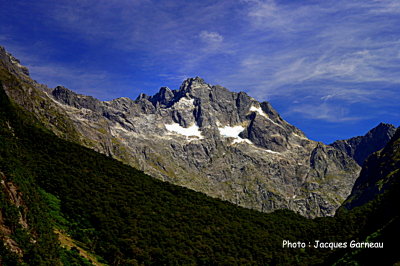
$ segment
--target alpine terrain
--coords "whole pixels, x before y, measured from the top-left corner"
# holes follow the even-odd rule
[[[344,152],[353,158],[359,165],[363,165],[364,162],[369,155],[373,153],[382,149],[390,140],[396,132],[396,127],[393,125],[384,123],[380,123],[379,125],[369,131],[363,136],[359,136],[355,137],[345,140],[338,140],[331,144],[330,145]]]
[[[283,120],[268,102],[259,102],[243,92],[236,93],[218,85],[212,86],[199,77],[186,79],[178,90],[171,90],[164,86],[153,96],[142,94],[135,100],[120,98],[110,101],[100,101],[90,96],[81,95],[61,86],[51,89],[32,80],[26,67],[22,66],[18,60],[1,48],[0,52],[1,66],[1,76],[11,75],[23,85],[17,88],[10,82],[4,81],[4,87],[8,96],[35,116],[58,136],[73,141],[122,161],[162,180],[199,191],[207,194],[245,207],[268,212],[278,209],[287,208],[308,217],[331,216],[350,193],[360,168],[353,159],[340,150],[308,139],[301,130]]]
[[[340,151],[306,139],[300,131],[282,120],[267,103],[260,103],[243,94],[231,93],[220,87],[209,86],[200,79],[190,79],[164,104],[160,95],[149,97],[143,95],[136,101],[124,100],[131,105],[124,111],[118,111],[110,105],[119,101],[101,102],[89,97],[77,95],[63,88],[49,89],[30,79],[27,70],[14,58],[2,50],[0,80],[0,265],[296,265],[392,265],[400,262],[398,239],[400,224],[400,214],[396,204],[399,200],[400,128],[383,149],[374,153],[366,160],[350,194],[332,217],[306,218],[289,210],[278,210],[271,213],[264,213],[235,205],[186,188],[158,180],[111,157],[119,154],[119,160],[133,159],[134,146],[129,146],[126,139],[142,138],[143,142],[159,144],[160,150],[150,147],[148,151],[159,152],[160,159],[173,158],[171,166],[185,161],[200,164],[201,149],[210,145],[216,150],[209,153],[209,166],[217,168],[213,158],[248,166],[237,159],[268,162],[270,169],[263,165],[266,174],[256,180],[265,182],[266,195],[276,186],[276,195],[285,195],[286,189],[277,185],[287,183],[287,189],[300,188],[290,207],[294,209],[297,197],[317,195],[323,200],[329,196],[328,189],[341,191],[347,179],[341,159],[358,171],[357,164]],[[288,170],[301,166],[284,166],[285,162],[302,162],[306,173],[303,181]],[[206,96],[196,96],[198,92],[207,92],[203,87],[209,88],[209,93],[223,94],[229,98],[205,102]],[[175,157],[179,153],[167,144],[191,150],[197,157],[193,158]],[[282,142],[271,141],[257,142],[269,135],[267,128],[283,138]],[[133,126],[147,127],[142,120],[148,117],[150,126],[159,121],[157,129],[150,127],[146,134]],[[249,104],[229,105],[229,99],[241,95]],[[190,177],[165,175],[160,171],[159,178],[191,181]],[[178,109],[183,98],[189,110],[194,106],[193,118],[182,108]],[[56,100],[57,91],[64,91],[68,96],[61,102]],[[319,212],[304,212],[308,216],[323,214],[321,204],[316,202]],[[233,179],[238,186],[252,175]],[[201,172],[195,164],[181,169]],[[285,247],[285,242],[305,246],[301,248]],[[210,176],[207,184],[214,182],[218,186],[217,177]],[[133,121],[130,129],[123,120]],[[278,173],[276,178],[267,174],[273,171]],[[203,176],[193,176],[193,184]],[[142,154],[136,155],[148,166]],[[253,169],[254,175],[262,173],[260,169]],[[149,110],[138,108],[147,103]],[[306,183],[315,184],[314,189],[307,187]],[[107,155],[98,153],[92,149],[102,150]],[[243,191],[243,197],[251,195],[248,191]],[[149,158],[155,158],[155,154],[147,153]],[[232,109],[230,113],[225,111],[230,105]],[[263,134],[254,133],[264,128]],[[302,153],[308,157],[300,159]],[[217,152],[225,152],[225,157]]]

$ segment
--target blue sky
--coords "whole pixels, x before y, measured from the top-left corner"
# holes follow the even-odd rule
[[[176,90],[185,78],[199,76],[212,84],[219,84],[235,91],[244,91],[260,101],[268,100],[287,121],[302,129],[309,138],[327,143],[365,133],[380,122],[400,124],[400,0],[377,1],[328,0],[322,1],[277,1],[247,0],[230,1],[124,0],[37,0],[33,1],[1,0],[0,5],[0,43],[30,69],[31,75],[34,79],[51,87],[62,85],[78,92],[106,100],[124,96],[135,99],[141,91],[151,95],[164,85]]]

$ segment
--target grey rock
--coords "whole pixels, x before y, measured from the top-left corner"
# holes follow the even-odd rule
[[[236,93],[218,85],[213,86],[197,77],[185,80],[177,91],[163,86],[159,92],[152,96],[141,94],[135,100],[120,98],[110,101],[101,101],[89,96],[80,95],[60,86],[50,90],[44,86],[31,81],[31,86],[22,91],[24,96],[13,98],[22,106],[30,110],[53,131],[58,135],[86,146],[113,157],[137,168],[159,179],[190,188],[208,195],[232,202],[241,206],[267,212],[283,208],[288,208],[308,217],[331,216],[349,194],[360,169],[353,159],[337,149],[308,139],[301,131],[281,118],[268,102],[259,102],[243,92]],[[55,119],[47,119],[47,112],[40,107],[40,102],[49,106]],[[40,100],[32,102],[31,96],[35,92]],[[8,87],[8,95],[16,95],[12,87]]]
[[[4,47],[0,46],[0,59],[2,63],[3,61],[3,66],[6,66],[10,72],[19,77],[20,77],[24,78],[29,77],[29,71],[27,67],[23,66],[19,60],[6,51]]]
[[[52,92],[53,97],[58,100],[58,101],[68,105],[76,108],[79,109],[85,108],[96,112],[101,112],[102,110],[102,106],[99,100],[96,99],[90,96],[86,96],[78,94],[62,86],[57,86]]]
[[[364,164],[359,177],[354,184],[351,194],[343,204],[342,208],[352,209],[358,206],[361,206],[374,199],[380,194],[390,190],[398,190],[400,177],[400,129],[397,129],[395,133],[385,147],[377,152],[368,157]]]
[[[379,125],[369,131],[363,136],[359,136],[355,137],[345,140],[338,140],[331,144],[330,145],[344,152],[355,160],[358,164],[362,166],[365,160],[373,153],[383,148],[395,134],[396,128],[394,125],[384,123],[380,123]]]

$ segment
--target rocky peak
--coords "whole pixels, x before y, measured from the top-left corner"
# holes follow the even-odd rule
[[[202,78],[198,77],[193,78],[189,78],[184,81],[178,90],[172,90],[167,87],[161,87],[159,91],[155,95],[151,96],[147,96],[146,94],[142,94],[137,97],[137,100],[141,100],[146,99],[150,101],[155,107],[168,108],[172,106],[183,98],[196,98],[201,99],[208,98],[208,94],[211,88],[211,86],[205,82]]]
[[[63,86],[57,86],[53,89],[52,94],[52,95],[56,97],[61,99],[63,98],[67,98],[78,95],[78,94],[69,89]]]
[[[400,127],[394,133],[391,139],[387,143],[384,148],[379,151],[372,154],[366,159],[359,177],[356,181],[352,190],[352,192],[344,204],[347,209],[351,209],[364,204],[373,199],[379,194],[381,194],[398,186],[400,178]],[[382,128],[392,128],[392,125],[384,124],[382,123],[377,127]]]
[[[168,87],[161,87],[158,93],[157,93],[153,96],[149,97],[148,100],[153,103],[154,106],[160,105],[164,107],[168,107],[172,105],[172,101],[173,101],[175,95],[174,94]],[[143,96],[140,98],[144,98]]]
[[[199,77],[194,77],[196,78],[189,78],[184,81],[180,87],[176,92],[175,96],[179,98],[183,97],[184,96],[188,96],[192,98],[206,99],[209,95],[211,89],[211,85],[210,85],[203,80],[203,79]]]
[[[0,46],[0,61],[8,70],[22,78],[26,78],[29,77],[29,72],[28,68],[22,65],[21,64],[19,60],[6,51],[4,47]]]
[[[70,106],[72,106],[79,109],[85,108],[94,111],[101,111],[101,105],[102,105],[100,101],[91,96],[87,96],[79,94],[76,93],[62,86],[56,86],[51,93],[54,98],[58,101]]]
[[[21,92],[8,85],[8,94],[12,96],[14,101],[36,114],[38,119],[45,121],[46,126],[60,136],[72,140],[118,159],[165,181],[180,185],[250,208],[266,211],[271,211],[282,208],[289,208],[309,217],[332,215],[336,209],[349,194],[359,169],[358,165],[350,158],[331,147],[320,146],[308,139],[296,128],[283,120],[268,102],[260,103],[243,92],[237,93],[220,86],[211,86],[199,77],[185,80],[179,90],[171,90],[165,87],[153,96],[141,95],[134,101],[124,98],[103,102],[89,96],[80,95],[60,86],[44,94],[42,86],[33,81],[27,82]],[[23,75],[10,71],[9,74]],[[12,68],[3,68],[4,72]],[[12,65],[6,62],[1,64]]]
[[[386,123],[381,122],[379,125],[369,131],[366,135],[367,136],[380,136],[391,139],[396,131],[396,127],[394,125]]]
[[[54,88],[52,92],[52,96],[57,100],[63,103],[68,105],[72,105],[75,107],[79,108],[79,104],[78,106],[77,103],[78,94],[72,91],[65,87],[61,86],[58,86]]]
[[[164,124],[175,123],[184,128],[188,128],[193,125],[198,126],[202,133],[208,136],[219,137],[222,139],[233,137],[233,141],[246,141],[267,149],[272,151],[281,152],[288,149],[292,145],[290,142],[294,135],[302,143],[306,138],[302,132],[282,119],[276,110],[267,102],[260,103],[253,98],[249,96],[244,92],[232,92],[225,88],[219,85],[211,85],[198,77],[186,79],[181,85],[179,90],[171,90],[167,87],[163,87],[153,96],[149,96],[142,94],[137,98],[136,102],[146,114],[151,114],[160,113],[164,118]],[[232,133],[236,130],[240,130],[239,135]]]
[[[201,78],[197,76],[198,77],[193,78],[189,78],[184,81],[183,82],[181,86],[180,85],[180,90],[186,91],[190,89],[199,88],[210,87],[210,85],[205,82],[204,79]]]
[[[140,93],[138,97],[137,96],[136,101],[140,101],[144,99],[148,100],[150,97],[149,95],[148,97],[148,95],[144,93]]]
[[[344,152],[355,159],[355,160],[359,165],[363,165],[366,158],[371,154],[383,148],[389,141],[393,136],[397,128],[393,125],[385,123],[381,123],[374,128],[370,130],[363,136],[359,136],[355,137],[345,140],[338,140],[331,144],[330,145]]]

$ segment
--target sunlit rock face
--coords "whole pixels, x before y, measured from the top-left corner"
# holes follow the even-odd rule
[[[190,188],[245,207],[267,212],[283,208],[288,208],[309,217],[334,215],[335,211],[349,194],[360,169],[353,159],[337,149],[308,139],[300,130],[283,120],[269,103],[257,101],[243,92],[237,93],[220,86],[212,86],[199,77],[186,79],[178,90],[171,90],[163,86],[154,96],[142,94],[135,100],[120,98],[110,101],[100,101],[92,97],[77,94],[70,90],[61,86],[50,89],[31,80],[26,72],[20,75],[13,74],[27,85],[17,93],[9,85],[7,93],[21,105],[32,112],[50,129],[58,135],[99,151],[140,169],[159,179]],[[19,73],[14,63],[10,60],[3,65]]]

